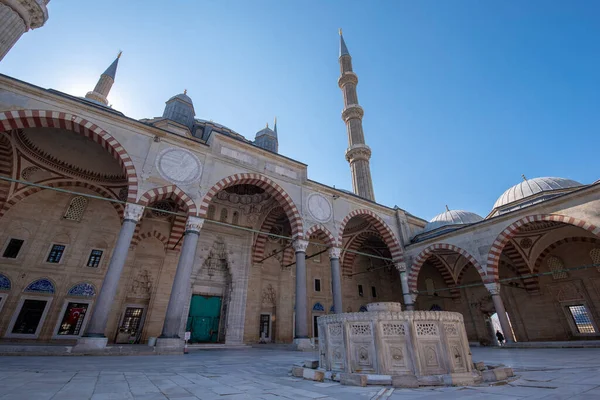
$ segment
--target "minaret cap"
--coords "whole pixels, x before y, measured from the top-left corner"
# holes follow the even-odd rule
[[[339,31],[340,39],[340,52],[339,56],[341,57],[345,55],[350,55],[349,53],[342,34],[342,30],[340,27]]]

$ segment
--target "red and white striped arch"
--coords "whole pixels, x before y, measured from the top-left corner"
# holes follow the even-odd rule
[[[277,206],[268,211],[267,215],[263,221],[259,230],[264,233],[258,234],[254,244],[253,255],[253,262],[256,263],[260,262],[265,256],[265,250],[268,236],[272,228],[275,224],[277,220],[285,214],[283,207]]]
[[[293,238],[304,238],[303,224],[301,216],[291,197],[276,183],[270,179],[262,175],[254,173],[241,173],[232,175],[221,180],[212,186],[204,197],[200,205],[199,216],[205,219],[209,205],[215,195],[222,190],[235,185],[243,184],[254,185],[263,189],[275,198],[283,208],[290,222]]]
[[[127,178],[128,184],[128,202],[136,202],[138,190],[138,178],[135,170],[134,163],[122,145],[113,137],[107,132],[95,124],[80,117],[72,114],[62,112],[45,110],[20,110],[18,111],[12,111],[0,112],[0,132],[9,131],[14,129],[35,128],[45,127],[49,128],[66,129],[80,134],[92,140],[102,146],[111,156],[117,160]]]
[[[437,250],[451,250],[465,257],[477,270],[484,281],[485,281],[485,272],[479,262],[465,250],[457,246],[443,243],[437,243],[427,247],[421,251],[412,264],[408,279],[409,288],[411,292],[417,290],[417,281],[420,270],[425,261]]]
[[[316,237],[320,240],[324,242],[331,247],[335,247],[338,245],[333,234],[322,224],[317,224],[309,228],[305,235],[306,238]]]
[[[341,257],[341,265],[342,275],[351,275],[353,271],[352,270],[355,258],[357,257],[357,253],[345,251],[347,250],[358,251],[362,246],[366,240],[372,237],[377,237],[384,242],[382,235],[378,232],[369,230],[370,231],[364,231],[359,233],[353,237],[347,242]]]
[[[197,212],[197,208],[194,202],[185,192],[175,185],[169,185],[167,186],[151,189],[146,192],[140,197],[139,204],[145,206],[151,206],[153,203],[164,200],[172,200],[185,211],[190,216],[196,216]]]
[[[583,220],[567,216],[555,214],[538,214],[540,215],[527,216],[514,222],[502,231],[498,236],[492,245],[489,251],[487,261],[487,273],[488,281],[494,281],[499,279],[498,268],[501,254],[507,242],[518,232],[520,227],[529,223],[541,221],[548,221],[559,222],[580,227],[592,233],[597,236],[600,236],[600,228]]]
[[[68,180],[63,179],[65,178],[55,178],[57,179],[39,182],[40,184],[52,188],[75,187],[83,187],[91,190],[103,197],[118,200],[115,195],[101,187],[92,184],[87,182]],[[16,204],[30,196],[45,189],[43,188],[31,186],[27,186],[15,192],[4,204],[0,212],[0,217],[6,214],[6,212]],[[124,208],[121,203],[111,202],[111,203],[121,219],[123,215]]]
[[[370,222],[377,231],[381,234],[383,242],[387,245],[391,253],[392,258],[395,262],[399,262],[403,261],[403,256],[402,249],[398,240],[388,225],[376,214],[373,211],[365,209],[358,209],[349,213],[342,222],[338,234],[338,243],[343,243],[343,236],[344,230],[348,222],[354,217],[361,217]]]
[[[595,238],[587,237],[568,237],[557,241],[553,243],[543,250],[537,258],[535,262],[533,272],[534,274],[539,272],[541,264],[544,260],[552,251],[561,246],[568,243],[589,243],[600,244],[600,240]],[[535,278],[539,281],[539,276]]]
[[[136,246],[140,243],[139,242],[145,239],[151,238],[155,238],[162,242],[164,247],[164,250],[166,250],[168,245],[168,238],[164,235],[156,230],[152,230],[154,231],[150,231],[139,234],[139,233],[134,236],[131,243],[131,246]]]

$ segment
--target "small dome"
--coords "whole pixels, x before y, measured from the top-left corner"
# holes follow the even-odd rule
[[[277,133],[267,126],[267,127],[264,128],[256,133],[255,137],[257,137],[265,135],[277,138]]]
[[[462,210],[449,210],[436,216],[427,223],[425,227],[423,232],[428,232],[434,230],[443,226],[452,225],[465,225],[475,223],[483,220],[482,217],[474,213]]]
[[[179,94],[172,97],[167,101],[169,102],[173,100],[178,99],[188,103],[193,106],[193,103],[191,98],[185,92],[180,94]]]
[[[493,209],[495,209],[502,206],[531,196],[541,192],[572,188],[582,186],[582,184],[576,181],[568,179],[555,177],[541,177],[539,178],[527,179],[505,191],[498,199],[495,203]]]

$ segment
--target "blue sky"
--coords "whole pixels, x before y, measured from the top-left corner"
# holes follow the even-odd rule
[[[449,207],[487,214],[498,196],[525,176],[561,176],[589,184],[600,177],[597,166],[600,125],[600,3],[595,1],[495,1],[278,1],[116,1],[88,2],[66,0],[49,2],[50,19],[45,27],[25,34],[0,65],[0,72],[45,87],[83,96],[90,89],[121,48],[124,52],[110,97],[113,107],[136,119],[162,115],[165,100],[187,88],[194,102],[197,117],[217,121],[250,138],[277,115],[281,154],[308,164],[309,179],[351,190],[350,168],[344,158],[347,141],[345,126],[341,120],[342,96],[338,86],[338,27],[342,27],[359,81],[358,95],[365,112],[363,123],[367,143],[372,149],[371,167],[377,201],[388,206],[396,205],[427,220]]]

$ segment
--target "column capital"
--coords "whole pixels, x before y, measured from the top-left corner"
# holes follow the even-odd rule
[[[490,283],[485,283],[484,285],[488,291],[489,291],[492,296],[495,295],[499,295],[500,293],[500,287],[501,287],[500,283],[496,282],[492,282]]]
[[[295,240],[294,240],[292,245],[296,253],[297,252],[306,252],[309,242],[307,240],[297,239]]]
[[[413,305],[416,301],[418,296],[418,293],[412,293],[410,294],[412,301]]]
[[[407,264],[404,262],[396,262],[395,265],[396,269],[400,272],[406,272],[407,270]]]
[[[341,248],[337,247],[330,247],[328,252],[330,260],[331,259],[339,259],[341,254]]]
[[[137,204],[127,203],[125,207],[124,216],[124,220],[128,220],[136,222],[136,223],[139,222],[142,216],[145,207]]]
[[[204,219],[199,217],[189,216],[186,222],[186,226],[185,228],[186,232],[190,231],[198,233],[202,227],[204,222]]]

